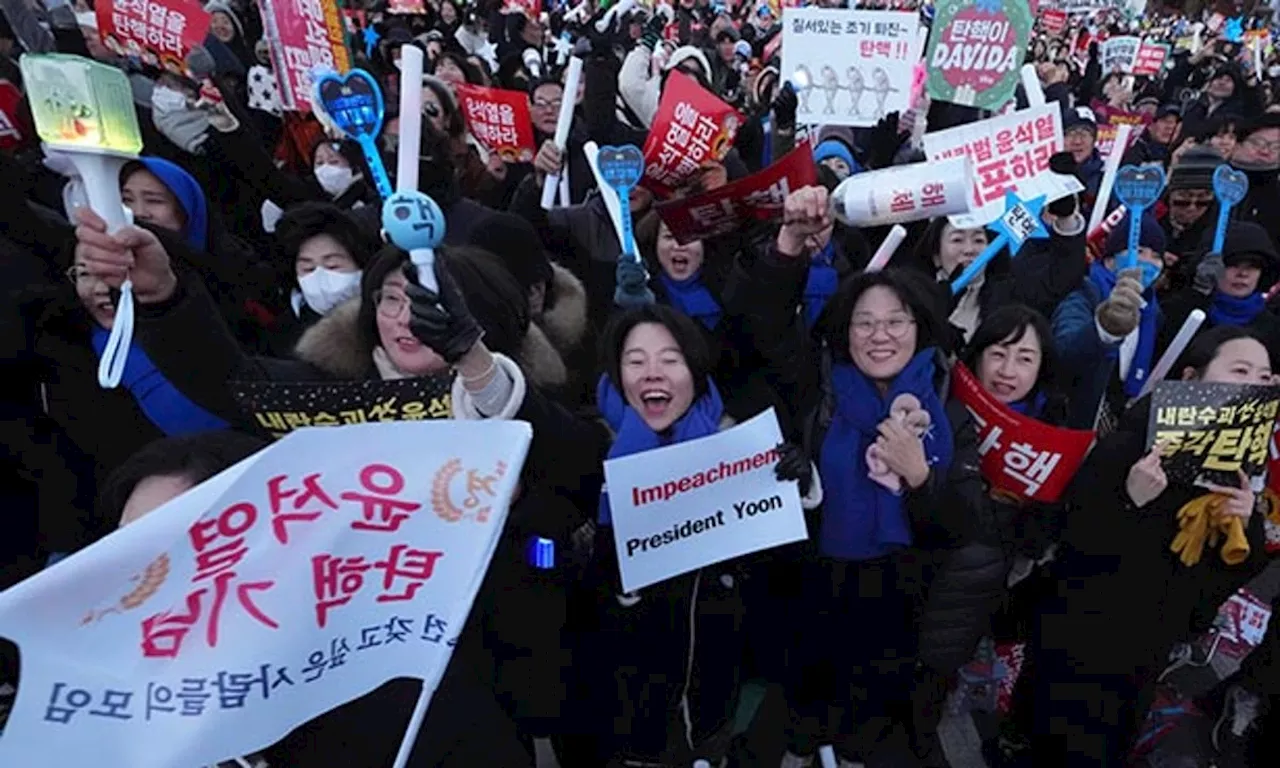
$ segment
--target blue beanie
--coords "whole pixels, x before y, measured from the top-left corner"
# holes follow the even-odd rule
[[[143,166],[154,175],[171,191],[184,211],[186,218],[186,228],[180,233],[188,244],[201,251],[207,250],[208,219],[207,204],[204,192],[195,178],[183,168],[167,160],[156,157],[144,156],[139,159]]]
[[[863,169],[854,158],[850,149],[846,143],[836,138],[828,138],[820,143],[814,150],[814,161],[820,163],[825,159],[834,157],[843,160],[849,167],[851,174],[861,173]]]
[[[1149,248],[1161,255],[1165,252],[1166,240],[1163,229],[1152,214],[1148,212],[1144,214],[1140,223],[1139,246]],[[1106,243],[1105,255],[1112,256],[1127,250],[1130,224],[1130,216],[1126,215],[1122,222],[1114,228],[1108,236]]]

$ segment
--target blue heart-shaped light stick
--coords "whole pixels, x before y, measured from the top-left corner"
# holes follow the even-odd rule
[[[358,143],[361,148],[379,194],[384,200],[392,195],[392,187],[376,145],[376,139],[382,127],[385,111],[381,92],[374,78],[362,70],[353,70],[343,75],[326,73],[315,78],[313,91],[314,103],[324,110],[334,125],[347,136]]]
[[[1249,189],[1249,180],[1243,172],[1222,164],[1215,171],[1213,177],[1213,188],[1219,203],[1219,209],[1214,238],[1213,252],[1221,254],[1224,246],[1227,226],[1231,209],[1243,200]]]
[[[1042,195],[1031,200],[1023,200],[1014,191],[1007,191],[1005,198],[1006,209],[1004,215],[987,226],[998,234],[995,238],[961,273],[950,285],[953,295],[961,292],[987,265],[1004,247],[1008,247],[1011,255],[1015,255],[1027,239],[1048,237],[1048,233],[1041,220],[1041,212],[1045,204],[1046,197]]]
[[[1130,220],[1127,250],[1117,266],[1117,271],[1136,267],[1143,211],[1158,201],[1165,185],[1165,173],[1161,167],[1153,165],[1141,166],[1125,165],[1117,173],[1115,183],[1115,193],[1119,201],[1126,207]]]
[[[638,184],[643,175],[644,167],[643,153],[633,145],[601,147],[597,157],[597,162],[601,175],[609,186],[615,190],[618,196],[622,229],[622,250],[624,255],[638,262],[640,260],[635,247],[629,200],[630,190]]]

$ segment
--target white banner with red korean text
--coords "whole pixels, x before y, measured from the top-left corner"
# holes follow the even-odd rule
[[[213,763],[268,746],[298,725],[400,676],[424,679],[429,688],[438,684],[497,543],[532,435],[526,423],[438,421],[385,423],[299,430],[113,534],[0,594],[0,634],[19,645],[21,677],[15,706],[0,743],[0,765],[114,768],[185,768]]]

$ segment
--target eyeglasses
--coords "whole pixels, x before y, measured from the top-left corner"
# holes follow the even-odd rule
[[[1169,202],[1170,207],[1177,208],[1197,208],[1206,209],[1213,204],[1213,198],[1206,198],[1204,199],[1170,199]]]
[[[533,107],[541,109],[549,109],[558,110],[562,104],[562,100],[559,99],[555,100],[533,99],[532,102]]]
[[[388,319],[398,319],[409,304],[408,298],[402,293],[383,290],[377,290],[374,295],[375,306],[378,314]]]
[[[85,267],[81,265],[73,265],[66,270],[64,274],[67,279],[74,285],[79,285],[82,283],[105,282],[103,278],[92,273]]]
[[[851,324],[851,328],[855,337],[863,340],[871,338],[882,327],[888,336],[896,340],[901,340],[915,323],[914,319],[904,316],[898,316],[885,319],[875,319],[865,318],[854,320]]]
[[[1270,154],[1280,154],[1280,141],[1265,141],[1251,136],[1242,143],[1258,151]]]

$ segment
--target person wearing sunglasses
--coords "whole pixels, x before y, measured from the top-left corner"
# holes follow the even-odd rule
[[[1163,209],[1158,218],[1167,242],[1164,257],[1166,273],[1164,287],[1166,291],[1175,292],[1187,286],[1194,272],[1195,257],[1201,252],[1200,243],[1205,233],[1213,228],[1216,220],[1217,203],[1213,190],[1213,176],[1216,169],[1225,163],[1223,156],[1208,143],[1200,143],[1179,154],[1169,169]]]

